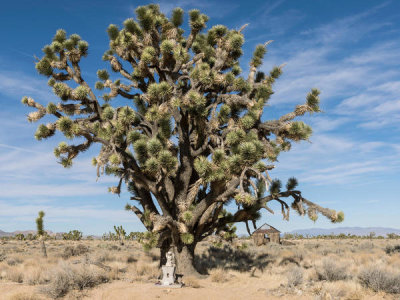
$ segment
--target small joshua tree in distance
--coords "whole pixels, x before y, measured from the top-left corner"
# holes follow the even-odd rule
[[[44,238],[45,233],[44,228],[43,219],[45,215],[46,214],[42,211],[39,211],[38,216],[37,220],[36,218],[37,232],[38,238],[41,243],[42,255],[45,257],[47,257],[47,253],[45,243],[45,236]]]
[[[122,225],[118,226],[118,227],[114,225],[114,230],[116,234],[117,235],[120,242],[120,245],[124,245],[125,238],[126,236],[126,232],[123,228]]]

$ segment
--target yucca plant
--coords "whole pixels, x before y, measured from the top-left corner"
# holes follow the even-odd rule
[[[51,43],[43,48],[44,55],[36,64],[37,71],[47,77],[58,101],[44,106],[25,96],[21,102],[37,110],[28,115],[29,122],[37,121],[46,115],[54,117],[56,121],[40,125],[35,135],[38,140],[52,137],[58,129],[71,143],[61,142],[53,151],[64,167],[70,167],[77,156],[95,144],[101,144],[101,150],[92,162],[97,169],[97,175],[115,175],[118,179],[118,185],[109,188],[110,192],[120,195],[123,182],[132,194],[132,203],[125,207],[136,215],[152,235],[151,244],[161,248],[161,259],[172,246],[177,262],[177,272],[183,274],[197,273],[193,265],[195,247],[199,241],[238,222],[256,224],[262,209],[273,212],[268,205],[272,200],[280,203],[284,218],[288,220],[290,207],[301,215],[308,215],[315,220],[319,212],[334,222],[343,221],[343,213],[324,208],[304,198],[300,190],[296,189],[297,179],[290,179],[284,190],[280,181],[271,179],[269,173],[275,167],[274,163],[282,151],[289,151],[292,143],[310,139],[311,127],[296,119],[307,113],[314,114],[320,111],[319,89],[311,89],[304,103],[296,106],[293,111],[271,120],[262,120],[275,83],[282,73],[282,66],[276,66],[267,74],[259,70],[269,42],[257,46],[250,61],[250,70],[245,78],[239,63],[244,42],[243,27],[235,31],[219,24],[205,31],[208,17],[197,10],[189,11],[189,34],[183,29],[184,11],[176,7],[169,18],[161,12],[158,5],[153,4],[136,8],[136,18],[127,19],[121,27],[113,24],[107,28],[110,49],[104,53],[103,60],[109,63],[111,71],[103,68],[97,72],[99,81],[95,83],[96,92],[83,77],[79,62],[89,53],[88,43],[75,34],[69,35],[63,30],[58,30]],[[231,202],[236,202],[237,210],[231,214],[220,214]],[[115,98],[126,99],[122,107],[115,105]],[[72,144],[73,138],[79,138],[79,144]]]

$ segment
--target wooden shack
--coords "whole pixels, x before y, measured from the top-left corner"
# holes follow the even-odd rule
[[[269,242],[274,243],[280,243],[280,231],[275,228],[272,226],[265,223],[265,224],[261,226],[253,232],[252,237],[255,244],[255,245],[259,246],[265,244]]]

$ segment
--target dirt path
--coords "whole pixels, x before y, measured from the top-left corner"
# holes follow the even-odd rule
[[[151,299],[198,300],[219,300],[223,299],[236,300],[282,299],[282,297],[272,296],[259,280],[249,280],[249,282],[242,282],[234,281],[226,283],[213,283],[208,280],[200,280],[199,283],[201,287],[197,288],[186,287],[178,289],[172,288],[160,287],[150,283],[140,283],[116,282],[103,285],[89,292],[84,299],[113,300],[144,300]],[[286,295],[284,299],[310,299],[309,296]]]

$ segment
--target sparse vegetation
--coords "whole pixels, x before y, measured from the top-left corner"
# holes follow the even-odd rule
[[[302,268],[300,267],[295,267],[291,269],[290,269],[287,274],[287,282],[288,286],[293,287],[295,287],[303,283],[304,276],[304,272]]]
[[[268,244],[260,247],[255,247],[251,239],[236,239],[232,242],[221,241],[221,248],[214,247],[211,240],[200,243],[196,253],[198,269],[208,275],[203,278],[184,276],[182,280],[188,291],[194,288],[203,295],[212,295],[217,290],[224,290],[227,295],[234,290],[239,294],[238,287],[245,286],[247,294],[240,294],[244,297],[249,294],[258,295],[255,299],[271,296],[281,297],[285,294],[285,299],[302,294],[305,299],[351,299],[388,298],[392,295],[400,296],[399,282],[400,254],[392,249],[397,249],[396,241],[391,239],[374,239],[366,241],[357,241],[349,239],[323,240],[292,240],[293,245]],[[149,287],[149,291],[154,291],[154,285],[160,277],[159,254],[156,249],[145,250],[139,241],[127,239],[123,247],[114,241],[92,240],[81,240],[72,243],[68,240],[47,240],[48,258],[42,257],[40,240],[31,241],[11,240],[0,245],[5,258],[0,264],[0,295],[7,295],[4,299],[22,299],[27,295],[45,300],[63,297],[70,299],[86,297],[96,299],[101,299],[98,293],[102,291],[123,289],[124,293],[116,294],[113,299],[122,298],[128,294],[140,299],[140,294],[135,294],[140,287]],[[16,284],[17,290],[9,290],[9,283]],[[247,247],[243,250],[237,246],[246,243]],[[190,299],[190,294],[185,294],[186,299]],[[371,266],[371,261],[377,262]]]
[[[322,261],[322,265],[316,268],[319,280],[336,281],[341,280],[345,280],[349,278],[349,275],[347,271],[348,267],[348,266],[340,261],[327,258]]]
[[[361,283],[366,287],[371,289],[376,292],[383,291],[387,293],[391,293],[398,294],[400,293],[400,272],[391,270],[387,267],[373,265],[366,267],[360,271],[358,277]]]

